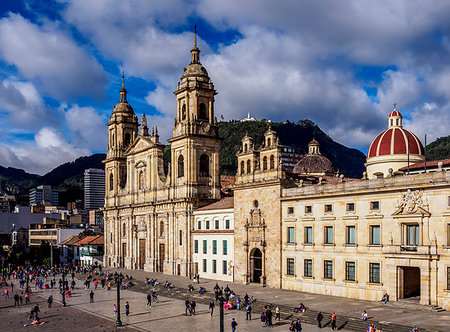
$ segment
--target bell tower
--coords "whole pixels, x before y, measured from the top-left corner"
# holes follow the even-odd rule
[[[180,197],[196,198],[208,200],[220,199],[219,151],[220,147],[220,140],[218,134],[217,120],[214,114],[214,100],[217,93],[207,71],[200,62],[200,50],[197,46],[197,40],[195,32],[194,46],[191,50],[191,60],[189,64],[184,70],[175,92],[177,103],[177,115],[175,119],[172,138],[168,140],[171,144],[172,167],[171,172],[175,186],[179,188],[178,192]]]
[[[138,120],[131,105],[127,101],[127,91],[124,85],[124,76],[122,73],[122,88],[120,91],[120,99],[118,103],[114,108],[111,116],[110,116],[107,124],[109,136],[107,152],[107,156],[104,161],[105,165],[106,187],[106,198],[116,195],[120,189],[124,189],[126,185],[127,169],[125,151],[138,135]]]

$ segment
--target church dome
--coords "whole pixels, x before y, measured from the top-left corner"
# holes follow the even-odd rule
[[[369,158],[386,155],[408,154],[408,144],[409,146],[409,155],[423,155],[423,146],[419,139],[412,133],[402,127],[402,116],[400,112],[395,109],[388,116],[389,123],[388,125],[388,129],[379,134],[374,140],[369,148],[367,158]]]
[[[334,173],[334,167],[329,159],[321,155],[307,155],[298,161],[293,170],[293,173],[298,174],[324,173]]]
[[[319,149],[320,145],[318,141],[314,138],[308,145],[308,154],[298,161],[293,170],[293,173],[298,174],[324,174],[335,173],[334,167],[330,160],[321,154]]]
[[[388,128],[379,134],[373,141],[369,148],[367,155],[367,160],[366,164],[367,174],[369,178],[390,176],[389,175],[402,173],[400,169],[410,164],[424,161],[424,149],[422,144],[418,137],[409,131],[403,128],[402,123],[403,116],[396,108],[394,104],[394,110],[388,115]]]

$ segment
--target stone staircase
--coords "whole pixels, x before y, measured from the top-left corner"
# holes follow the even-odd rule
[[[431,307],[433,311],[438,312],[444,312],[447,310],[441,307],[442,306],[433,305]]]
[[[350,317],[342,315],[337,315],[337,324],[338,330],[366,331],[369,324],[373,324],[376,328],[380,329],[384,332],[410,332],[413,326],[408,326],[379,321],[371,320],[370,318],[366,321],[362,321],[358,318]],[[211,298],[215,296],[211,291],[204,294],[199,294],[197,288],[194,292],[190,293],[185,289],[177,287],[170,289],[164,288],[162,284],[155,287],[158,294],[165,297],[169,297],[185,301],[186,297],[199,303],[208,305]],[[283,305],[279,305],[282,318],[290,321],[300,319],[301,322],[313,325],[317,325],[317,316],[318,312],[313,310],[308,310],[302,313],[294,313],[292,307]],[[270,303],[257,303],[252,304],[253,309],[252,313],[253,319],[258,319],[264,305],[269,305],[274,312],[275,305]],[[132,290],[147,293],[152,288],[140,282],[131,288]],[[323,327],[330,328],[331,324],[330,319],[332,313],[322,312],[323,317],[322,324]],[[445,309],[435,306],[434,311],[445,311]],[[420,332],[435,332],[432,330],[428,330],[421,328]],[[279,322],[274,322],[274,326],[280,324]],[[234,298],[232,301],[235,304]]]

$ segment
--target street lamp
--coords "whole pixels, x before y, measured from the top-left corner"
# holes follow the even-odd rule
[[[65,294],[65,276],[66,270],[65,272],[65,267],[63,267],[62,270],[61,274],[62,278],[62,299],[63,307],[66,307]]]
[[[220,321],[219,330],[220,332],[224,332],[224,300],[225,300],[223,296],[221,294],[218,299],[219,300],[220,310]]]
[[[231,292],[230,287],[229,289],[228,284],[224,290],[225,298],[227,302],[228,302]]]
[[[120,288],[122,284],[123,276],[123,274],[122,273],[118,274],[116,271],[114,274],[114,278],[116,283],[117,291],[117,309],[116,326],[121,327],[122,325],[122,323],[120,317]]]

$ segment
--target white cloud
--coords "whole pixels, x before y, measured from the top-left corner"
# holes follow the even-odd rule
[[[42,122],[47,121],[51,121],[50,112],[45,106],[42,97],[34,85],[30,82],[25,82],[6,79],[1,82],[0,87],[0,101],[1,109],[5,111],[9,114],[10,121],[17,127],[24,128],[36,128]]]
[[[33,141],[24,142],[18,146],[12,147],[8,147],[4,145],[0,145],[0,159],[4,165],[24,169],[31,173],[44,174],[60,164],[74,160],[80,156],[90,154],[88,149],[77,148],[68,143],[60,131],[50,127],[44,127],[37,132]]]
[[[14,65],[23,77],[41,83],[45,91],[55,98],[68,99],[82,95],[97,96],[104,94],[103,90],[106,79],[102,67],[95,58],[89,55],[72,40],[70,36],[63,33],[57,24],[45,23],[39,26],[30,22],[18,14],[12,14],[0,20],[0,43],[5,46],[0,48],[0,56],[7,62]]]
[[[88,147],[93,150],[105,150],[108,142],[107,138],[108,134],[107,128],[105,125],[105,119],[101,116],[91,107],[81,107],[75,104],[65,111],[65,116],[70,133],[72,145],[80,147]]]

